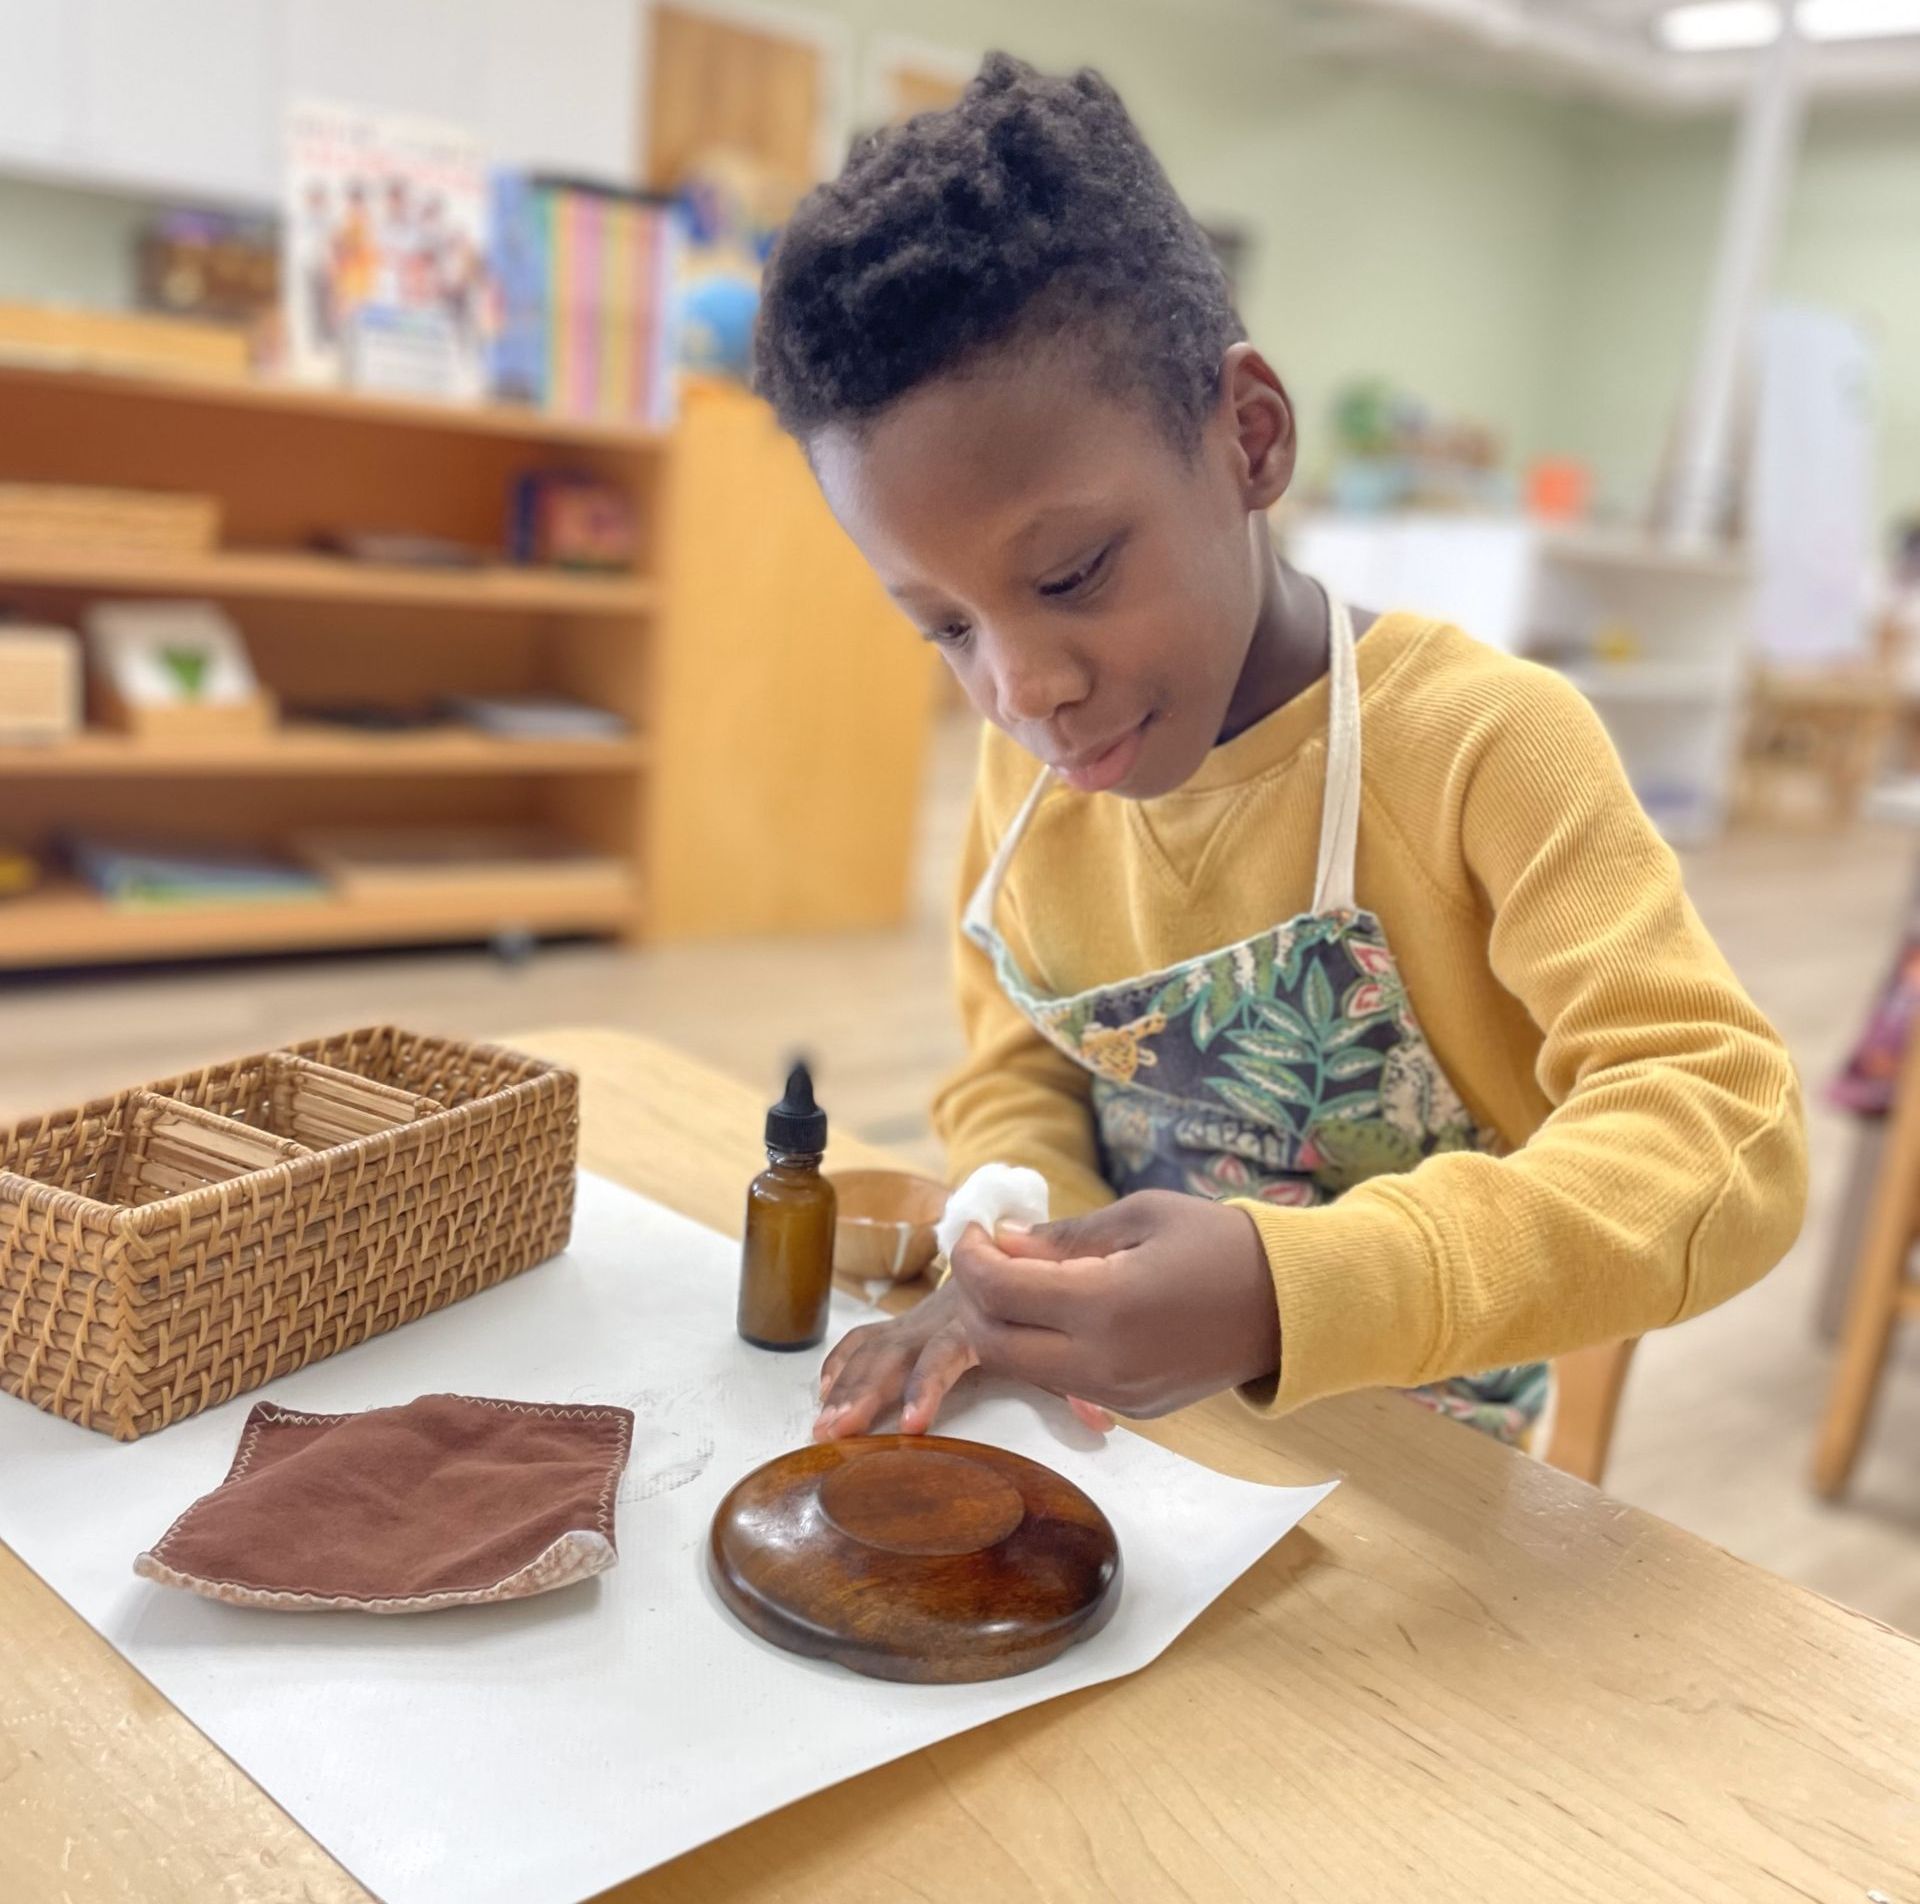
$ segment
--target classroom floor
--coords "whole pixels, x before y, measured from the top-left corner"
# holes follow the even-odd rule
[[[234,1053],[379,1019],[485,1037],[558,1022],[608,1024],[653,1033],[772,1090],[787,1054],[803,1047],[818,1060],[824,1098],[847,1127],[938,1166],[924,1111],[931,1084],[958,1051],[947,991],[946,888],[964,814],[972,736],[954,725],[939,740],[927,809],[923,890],[914,923],[897,934],[629,953],[598,947],[555,947],[514,968],[480,951],[287,961],[0,984],[0,1121]],[[1774,1275],[1730,1306],[1644,1342],[1626,1396],[1608,1488],[1742,1555],[1909,1631],[1920,1633],[1920,1332],[1912,1329],[1885,1382],[1879,1420],[1846,1505],[1817,1504],[1804,1483],[1830,1359],[1812,1318],[1845,1183],[1855,1127],[1818,1100],[1884,970],[1905,905],[1917,842],[1906,832],[1863,828],[1844,834],[1739,834],[1689,859],[1689,888],[1732,963],[1789,1040],[1812,1097],[1813,1195],[1803,1240]]]

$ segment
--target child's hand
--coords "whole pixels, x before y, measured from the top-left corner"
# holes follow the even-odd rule
[[[889,1406],[901,1401],[901,1430],[906,1433],[928,1433],[943,1400],[956,1382],[979,1362],[968,1331],[967,1306],[957,1286],[950,1280],[905,1316],[853,1330],[831,1351],[821,1371],[821,1408],[814,1427],[815,1440],[863,1435]],[[1110,1413],[1070,1397],[1070,1406],[1085,1425],[1102,1434],[1114,1425]],[[973,1238],[985,1244],[985,1232],[976,1226],[959,1248],[969,1249]]]
[[[1110,1425],[1105,1408],[1141,1418],[1156,1415],[1273,1371],[1279,1362],[1279,1326],[1272,1282],[1256,1230],[1244,1213],[1179,1193],[1151,1192],[1132,1196],[1097,1213],[1023,1233],[1003,1229],[996,1243],[975,1226],[955,1249],[949,1281],[906,1316],[853,1331],[836,1346],[824,1364],[816,1439],[864,1434],[887,1408],[901,1402],[903,1433],[926,1433],[952,1385],[974,1366],[1024,1379],[1070,1398],[1081,1419],[1097,1429]]]
[[[1257,1230],[1244,1212],[1180,1193],[1146,1191],[1091,1214],[1020,1234],[1004,1230],[996,1245],[976,1230],[955,1250],[949,1286],[964,1292],[967,1341],[980,1366],[1138,1418],[1163,1414],[1224,1389],[1271,1374],[1280,1364],[1279,1324],[1273,1283]]]
[[[971,1310],[962,1292],[951,1278],[904,1316],[852,1330],[832,1349],[822,1368],[820,1388],[821,1409],[813,1429],[816,1441],[866,1434],[884,1410],[901,1403],[901,1432],[913,1434],[927,1433],[947,1392],[978,1360],[969,1333]],[[976,1228],[968,1234],[984,1242],[984,1232]]]

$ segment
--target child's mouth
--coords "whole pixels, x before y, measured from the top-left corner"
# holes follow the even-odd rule
[[[1110,745],[1095,755],[1082,757],[1079,761],[1056,768],[1057,776],[1075,790],[1084,793],[1096,793],[1110,790],[1124,781],[1135,765],[1151,717],[1147,717]]]

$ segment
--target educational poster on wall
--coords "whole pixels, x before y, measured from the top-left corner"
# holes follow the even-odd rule
[[[477,143],[460,127],[320,102],[298,102],[289,109],[283,283],[289,372],[302,382],[339,383],[395,395],[472,399],[484,393],[493,311],[487,268],[487,181]]]

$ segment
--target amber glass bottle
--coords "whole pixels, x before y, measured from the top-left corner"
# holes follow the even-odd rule
[[[834,1188],[819,1171],[827,1140],[827,1118],[815,1103],[811,1078],[804,1063],[790,1073],[784,1098],[768,1111],[765,1134],[769,1165],[749,1186],[744,1234],[737,1325],[740,1336],[757,1347],[798,1351],[815,1346],[823,1339],[831,1288],[836,1209]]]

